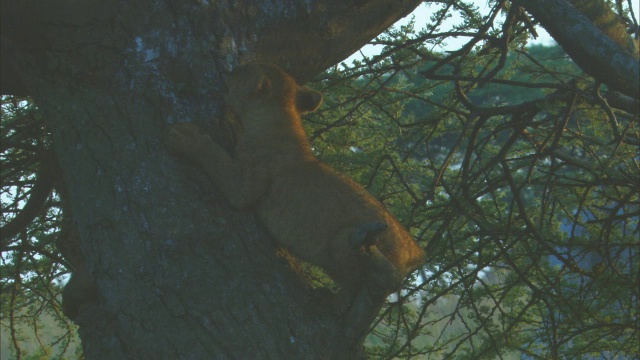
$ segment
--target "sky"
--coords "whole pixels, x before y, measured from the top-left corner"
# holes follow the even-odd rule
[[[412,16],[415,16],[415,29],[418,30],[424,28],[425,24],[429,23],[431,14],[436,10],[440,8],[438,4],[428,4],[422,3],[416,10],[406,17],[400,20],[393,25],[396,27],[407,24],[410,20]],[[556,43],[553,39],[542,27],[538,26],[536,30],[539,36],[535,39],[529,39],[529,45],[538,45],[551,46]],[[343,61],[349,65],[353,60],[362,58],[360,51],[368,56],[376,55],[381,51],[382,46],[367,45]],[[447,46],[443,47],[442,50],[457,50],[470,39],[467,37],[461,37],[459,38],[451,38],[447,39]],[[460,21],[460,17],[455,14],[442,24],[441,31],[445,31]],[[482,13],[486,13],[489,11],[488,0],[472,0]],[[637,0],[631,1],[636,17],[639,14],[638,10],[639,6]]]

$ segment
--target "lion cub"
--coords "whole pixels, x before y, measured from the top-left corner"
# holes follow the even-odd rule
[[[392,215],[360,185],[315,157],[301,123],[301,113],[317,110],[322,101],[322,94],[296,84],[294,79],[276,66],[259,64],[250,64],[238,68],[226,78],[227,88],[226,103],[243,124],[244,130],[239,139],[232,157],[194,125],[185,123],[174,125],[168,133],[167,143],[174,151],[186,155],[201,165],[232,205],[240,209],[255,209],[259,218],[278,243],[299,258],[321,267],[342,287],[337,298],[340,307],[347,312],[347,329],[354,336],[363,336],[374,319],[387,295],[399,289],[405,277],[424,263],[426,254]]]

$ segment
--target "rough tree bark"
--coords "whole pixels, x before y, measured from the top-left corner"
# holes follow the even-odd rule
[[[81,307],[77,319],[87,359],[330,358],[335,359],[353,357],[362,344],[345,343],[340,319],[314,297],[276,252],[274,245],[251,213],[234,211],[214,190],[203,172],[169,155],[162,143],[163,132],[172,122],[195,121],[229,148],[238,127],[219,116],[222,99],[221,74],[239,63],[257,60],[277,64],[287,69],[302,82],[352,53],[395,21],[413,10],[421,0],[385,0],[355,1],[334,0],[169,1],[2,1],[2,61],[3,93],[30,94],[46,118],[62,172],[89,273],[98,288],[100,301]]]
[[[533,15],[574,61],[579,66],[587,73],[610,87],[636,99],[640,97],[640,64],[638,60],[638,46],[625,31],[624,27],[615,14],[603,0],[514,0]]]

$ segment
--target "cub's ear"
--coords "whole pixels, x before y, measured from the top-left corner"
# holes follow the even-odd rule
[[[271,82],[266,76],[262,75],[258,80],[253,90],[253,94],[265,95],[270,93],[271,89]]]
[[[316,110],[321,104],[323,99],[323,95],[318,92],[305,87],[298,87],[298,91],[296,97],[296,106],[298,110],[302,113],[307,112],[312,112]]]

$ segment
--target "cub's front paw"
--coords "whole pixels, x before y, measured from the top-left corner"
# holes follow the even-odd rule
[[[196,125],[189,123],[179,123],[170,127],[165,137],[165,143],[172,152],[192,156],[197,155],[207,142],[212,142],[211,138],[207,135]]]

